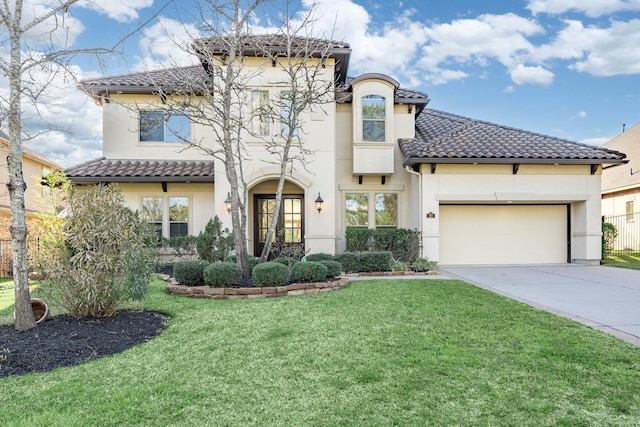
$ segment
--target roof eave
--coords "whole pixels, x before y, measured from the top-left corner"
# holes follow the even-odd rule
[[[151,177],[147,176],[78,176],[68,176],[69,180],[76,184],[92,184],[118,182],[119,183],[160,183],[164,182],[169,183],[214,183],[214,178],[210,176],[174,177],[176,176],[159,177],[155,176]]]
[[[420,164],[532,164],[563,165],[584,165],[607,164],[624,164],[629,162],[625,159],[613,160],[615,159],[572,159],[534,158],[473,158],[469,157],[453,158],[436,158],[410,157],[404,161],[403,166],[410,166]]]

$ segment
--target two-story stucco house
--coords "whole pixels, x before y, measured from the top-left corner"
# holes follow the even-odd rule
[[[310,253],[344,251],[346,227],[399,227],[419,230],[422,237],[422,255],[442,264],[568,263],[598,263],[601,255],[600,184],[602,165],[625,162],[623,153],[502,126],[427,108],[428,95],[404,88],[393,78],[378,73],[347,77],[351,49],[347,43],[326,41],[328,56],[322,60],[336,88],[334,100],[304,117],[303,145],[314,153],[308,167],[295,169],[287,177],[280,225],[291,239],[302,242]],[[156,108],[161,108],[169,93],[160,95],[154,82],[171,80],[171,69],[82,81],[80,87],[104,109],[104,157],[66,170],[71,180],[80,185],[116,181],[122,188],[130,207],[142,210],[164,236],[198,233],[215,214],[229,227],[231,220],[224,203],[229,190],[222,163],[197,150],[187,149],[160,126],[150,131],[146,123]],[[258,254],[275,191],[277,168],[266,162],[264,144],[247,134],[248,170],[248,249]],[[286,89],[263,77],[250,83],[254,99],[268,103]],[[217,143],[210,129],[172,117],[173,125],[184,128],[183,137],[205,141],[213,147]],[[273,63],[257,56],[245,59],[245,66],[262,67],[268,76]],[[265,133],[277,133],[280,123],[265,123]],[[189,67],[190,71],[207,78],[206,66]],[[269,46],[271,50],[284,49],[274,38]],[[319,194],[324,202],[319,212],[314,202]]]

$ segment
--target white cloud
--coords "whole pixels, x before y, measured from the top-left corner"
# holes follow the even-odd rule
[[[513,85],[509,85],[504,89],[504,93],[510,94],[515,92],[515,87]]]
[[[175,65],[185,66],[197,63],[197,59],[190,50],[190,45],[193,39],[201,37],[201,34],[194,25],[184,23],[165,17],[160,17],[157,23],[145,29],[139,42],[139,46],[142,56],[137,58],[138,63],[133,68],[138,71],[163,68]]]
[[[583,119],[587,118],[587,112],[583,111],[581,111],[577,113],[571,118],[576,118]]]
[[[571,11],[576,11],[584,14],[590,17],[597,17],[623,11],[640,11],[640,3],[636,0],[541,0],[530,0],[526,7],[535,15],[541,13],[556,15]]]
[[[510,71],[511,78],[517,85],[532,84],[537,84],[547,86],[553,82],[554,77],[554,73],[540,66],[526,66],[519,63],[515,68]]]
[[[589,138],[581,140],[578,142],[585,144],[593,146],[601,146],[605,144],[611,140],[613,138],[601,137],[597,137],[595,138]]]
[[[153,5],[153,0],[82,0],[77,3],[78,6],[91,9],[108,16],[111,18],[120,22],[130,22],[139,18],[138,11],[139,10]]]
[[[55,19],[48,19],[33,27],[24,34],[23,39],[23,46],[27,46],[27,49],[40,50],[42,46],[51,46],[55,49],[63,48],[72,45],[76,39],[84,30],[82,23],[71,15],[61,12],[56,15]],[[52,10],[58,3],[49,1],[28,0],[23,6],[22,24],[27,25]],[[8,43],[2,50],[8,50]]]

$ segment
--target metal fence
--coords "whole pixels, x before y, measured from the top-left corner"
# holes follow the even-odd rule
[[[609,244],[605,244],[602,249],[605,249],[603,256],[610,255],[615,255],[626,254],[636,252],[640,252],[640,212],[620,215],[608,215],[602,217],[603,223],[607,223],[613,225],[614,232]],[[607,239],[607,227],[604,227],[605,233],[605,242]]]

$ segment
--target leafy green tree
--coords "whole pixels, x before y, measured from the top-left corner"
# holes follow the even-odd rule
[[[222,261],[230,254],[234,247],[234,237],[228,228],[224,228],[217,214],[213,219],[209,220],[203,231],[198,235],[197,242],[197,248],[199,257],[204,260],[211,262]]]

